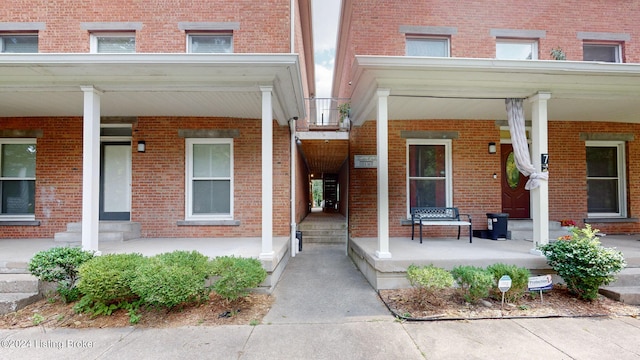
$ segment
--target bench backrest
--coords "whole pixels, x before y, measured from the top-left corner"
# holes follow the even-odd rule
[[[411,213],[412,219],[416,218],[420,218],[434,220],[459,220],[459,213],[458,208],[452,207],[411,207]]]

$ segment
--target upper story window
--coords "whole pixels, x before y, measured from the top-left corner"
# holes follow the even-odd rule
[[[539,51],[538,46],[539,39],[546,38],[546,31],[542,30],[512,29],[490,29],[490,35],[496,38],[496,59],[515,60],[537,60]]]
[[[233,35],[230,33],[191,33],[187,35],[188,37],[188,45],[187,52],[192,53],[233,53]]]
[[[5,53],[38,53],[38,34],[0,34],[0,52]]]
[[[0,220],[34,219],[35,209],[36,154],[36,143],[35,139],[0,139]]]
[[[525,40],[503,39],[496,39],[496,59],[517,60],[538,60],[538,44],[537,40]]]
[[[623,43],[631,41],[631,35],[627,33],[592,32],[591,32],[577,32],[577,38],[583,41],[583,61],[595,61],[621,63],[623,62]]]
[[[91,38],[90,53],[135,53],[136,51],[135,32],[124,32],[120,33],[92,33]]]
[[[620,63],[622,62],[621,49],[621,44],[607,44],[587,43],[583,43],[583,61],[594,61],[607,62]]]
[[[448,38],[413,36],[407,36],[406,41],[406,56],[411,56],[445,57],[450,57],[450,47]]]

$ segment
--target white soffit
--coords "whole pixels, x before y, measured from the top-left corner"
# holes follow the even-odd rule
[[[526,98],[542,91],[551,93],[548,112],[550,121],[557,120],[640,122],[640,65],[559,61],[522,61],[477,59],[357,56],[354,64],[353,77],[352,113],[356,124],[375,119],[375,89],[380,88],[390,89],[389,106],[389,119],[394,120],[425,119],[503,119],[507,117],[503,98],[512,97]]]

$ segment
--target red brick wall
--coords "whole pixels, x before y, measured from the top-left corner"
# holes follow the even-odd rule
[[[411,226],[401,226],[401,220],[407,218],[406,163],[406,140],[400,137],[401,130],[458,131],[458,138],[452,140],[453,168],[453,204],[463,213],[471,213],[475,229],[486,229],[486,212],[501,212],[501,181],[500,154],[491,155],[487,153],[487,143],[492,142],[500,143],[499,130],[492,121],[468,120],[416,120],[412,121],[389,121],[389,170],[390,236],[408,237],[411,233]],[[549,132],[555,135],[549,139],[550,173],[549,188],[550,220],[574,219],[580,226],[587,215],[586,190],[586,161],[585,142],[580,139],[580,133],[622,133],[633,134],[636,139],[640,136],[640,125],[615,123],[565,122],[550,121]],[[351,162],[349,222],[351,237],[377,237],[377,190],[376,169],[355,169]],[[629,160],[629,154],[638,153],[640,145],[637,140],[627,144],[627,193],[629,217],[640,217],[640,169],[637,161]],[[352,130],[350,160],[355,155],[376,155],[376,123],[370,120],[361,127],[356,127]],[[607,224],[599,223],[591,224],[605,233],[632,233],[640,231],[640,224],[632,222]],[[456,229],[451,227],[434,228],[429,227],[430,236],[456,236]],[[499,178],[492,179],[495,172]]]
[[[132,201],[131,220],[142,224],[142,237],[261,237],[262,212],[261,185],[261,120],[246,119],[192,118],[163,118],[139,118],[134,127],[133,144],[145,139],[147,148],[145,153],[132,152]],[[77,118],[0,119],[0,128],[5,129],[18,129],[43,130],[43,137],[37,140],[36,183],[36,203],[35,218],[41,222],[41,226],[0,226],[1,238],[28,238],[53,237],[55,232],[65,231],[67,223],[81,221],[82,203],[82,118]],[[234,140],[234,219],[241,222],[241,226],[177,226],[177,222],[185,218],[185,139],[178,136],[178,129],[238,129],[241,135]],[[289,235],[290,211],[290,169],[288,129],[274,123],[273,208],[274,236],[285,236]]]
[[[4,22],[46,22],[46,29],[39,32],[39,50],[44,53],[67,52],[77,52],[81,53],[89,51],[89,32],[80,28],[80,22],[142,22],[142,29],[136,33],[136,47],[138,53],[184,53],[186,48],[185,32],[178,29],[178,22],[240,22],[240,29],[234,32],[234,53],[290,53],[290,0],[270,0],[262,1],[240,0],[229,1],[225,0],[199,1],[171,0],[147,0],[143,1],[115,0],[72,1],[66,0],[12,0],[0,7],[0,18]]]
[[[490,35],[490,29],[546,30],[546,37],[539,40],[539,60],[550,60],[550,50],[560,46],[565,52],[568,60],[582,60],[582,40],[577,38],[577,32],[594,32],[625,33],[630,35],[631,41],[624,44],[624,62],[640,62],[640,27],[636,24],[640,18],[640,2],[624,0],[568,0],[564,1],[544,0],[517,0],[499,3],[491,0],[465,1],[437,0],[420,1],[352,0],[352,21],[348,30],[350,43],[346,49],[346,60],[342,69],[341,97],[351,97],[348,82],[352,80],[350,72],[353,55],[405,56],[405,34],[399,32],[400,25],[457,27],[457,33],[451,36],[451,57],[495,58],[495,37]]]

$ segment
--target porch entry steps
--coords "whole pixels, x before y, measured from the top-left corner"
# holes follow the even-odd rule
[[[39,293],[39,280],[35,277],[29,274],[10,274],[0,273],[0,315],[2,315],[19,310],[32,303],[42,298],[42,297]]]
[[[141,234],[141,226],[139,222],[121,221],[99,221],[99,241],[123,241],[140,238]],[[67,223],[67,231],[54,234],[54,240],[64,242],[81,242],[82,222]]]
[[[298,225],[298,231],[301,231],[302,235],[303,243],[338,243],[342,244],[346,243],[347,231],[346,219],[341,214],[321,213],[311,213],[300,223]]]
[[[600,288],[599,291],[603,295],[615,300],[632,305],[640,305],[640,268],[626,268],[616,275],[616,281],[606,286]]]
[[[515,240],[526,240],[533,241],[533,220],[525,219],[508,219],[508,230],[511,235],[510,239]],[[549,221],[549,240],[555,240],[561,236],[569,235],[569,232],[565,229],[561,227],[560,222],[554,221]]]

